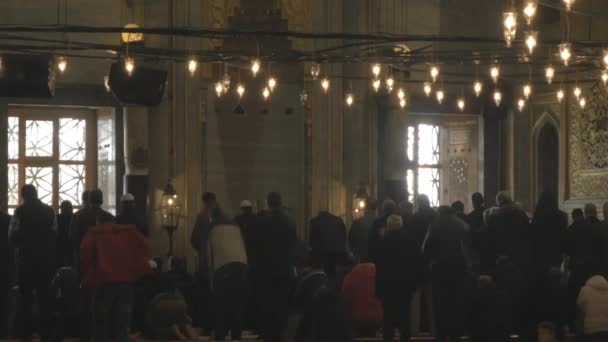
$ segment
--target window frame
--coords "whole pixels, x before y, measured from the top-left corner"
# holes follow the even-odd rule
[[[7,207],[12,211],[22,203],[20,190],[25,183],[27,167],[51,167],[53,171],[51,207],[58,209],[60,205],[59,200],[59,165],[83,165],[85,170],[85,189],[94,187],[97,182],[97,149],[96,110],[87,108],[80,108],[60,106],[9,106],[7,121],[12,117],[19,117],[18,148],[18,159],[7,159],[7,170],[10,164],[17,164],[17,205],[7,203]],[[61,118],[85,119],[85,155],[83,161],[69,160],[60,160],[60,143],[59,136],[60,122]],[[53,121],[52,156],[46,157],[26,156],[26,124],[28,120]],[[79,209],[79,205],[74,204],[74,208]]]

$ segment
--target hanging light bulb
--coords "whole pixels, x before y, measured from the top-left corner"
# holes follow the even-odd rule
[[[478,97],[479,97],[483,89],[483,85],[480,81],[476,81],[474,84],[473,88],[477,98]]]
[[[321,82],[321,86],[323,89],[324,93],[327,93],[329,89],[330,85],[330,82],[328,78],[323,78],[323,80]]]
[[[496,105],[496,106],[500,106],[500,104],[502,100],[502,94],[499,90],[495,90],[494,95],[493,93],[493,98]]]
[[[133,59],[133,58],[128,57],[125,59],[124,66],[126,71],[129,76],[131,76],[133,73],[135,69],[135,63]]]
[[[405,93],[403,89],[401,88],[399,88],[397,94],[398,98],[401,100],[405,98]]]
[[[378,92],[380,88],[381,84],[381,83],[380,79],[375,79],[372,81],[372,85],[375,92]]]
[[[601,78],[605,86],[608,85],[608,72],[607,70],[603,70],[601,76]]]
[[[538,43],[538,31],[527,31],[525,35],[526,36],[525,41],[525,43],[528,48],[530,54],[532,54]]]
[[[388,76],[390,77],[386,79],[386,84],[387,90],[390,94],[393,91],[394,87],[394,78],[392,76]]]
[[[573,91],[574,96],[578,99],[579,99],[582,93],[582,91],[580,87],[578,86],[576,86]]]
[[[438,66],[433,65],[430,70],[430,75],[433,82],[436,82],[440,72],[440,70]]]
[[[267,101],[270,96],[271,92],[268,87],[264,87],[262,93],[264,100]]]
[[[503,18],[504,38],[506,43],[509,48],[512,42],[515,38],[517,33],[517,13],[512,11],[508,11],[503,13]]]
[[[400,103],[399,101],[400,106],[402,109],[406,107],[407,103],[406,99],[404,98],[400,99]]]
[[[559,89],[556,94],[558,101],[559,102],[561,103],[565,96],[565,92],[561,89]]]
[[[429,82],[425,82],[424,85],[424,92],[428,98],[428,95],[429,97],[432,91],[432,87],[430,83]]]
[[[230,75],[226,72],[223,76],[221,81],[225,93],[227,93],[230,88],[231,84],[231,79]]]
[[[188,71],[190,72],[191,76],[193,76],[196,72],[198,67],[198,63],[196,59],[194,58],[190,58],[187,64]]]
[[[457,101],[457,105],[458,107],[461,112],[464,111],[465,107],[465,99],[461,97]]]
[[[523,12],[526,19],[527,24],[530,26],[536,14],[537,10],[538,3],[537,5],[537,0],[527,0]]]
[[[563,43],[559,45],[559,49],[560,57],[562,60],[565,66],[568,66],[570,60],[572,56],[571,47],[571,43]]]
[[[608,50],[606,50],[604,51],[603,62],[606,67],[608,67]]]
[[[215,86],[215,91],[218,97],[221,97],[224,92],[224,90],[223,86],[221,82],[217,82]]]
[[[531,94],[532,94],[532,86],[528,83],[523,86],[523,94],[527,101],[529,99]]]
[[[518,101],[517,106],[518,104],[518,109],[521,113],[525,107],[526,103],[527,102],[523,99],[521,97]]]
[[[245,88],[242,84],[238,84],[236,90],[239,97],[240,98],[242,98],[245,92]]]
[[[585,98],[584,97],[579,100],[579,104],[582,110],[583,109],[585,108],[587,103]]]
[[[550,65],[546,67],[545,72],[546,79],[548,84],[550,85],[552,82],[555,75],[555,69]]]
[[[57,67],[60,73],[63,74],[67,68],[67,60],[66,58],[62,56],[63,57],[59,57],[57,63]]]
[[[566,11],[570,11],[576,0],[563,0],[564,5],[566,9]]]
[[[445,95],[443,89],[442,91],[441,89],[436,92],[436,98],[439,104],[441,104],[443,101]]]
[[[253,60],[251,66],[251,70],[254,77],[256,77],[258,72],[260,71],[261,64],[259,58],[258,60],[257,58]]]
[[[345,99],[346,103],[348,107],[352,106],[352,105],[354,102],[354,95],[350,92],[348,92]]]
[[[275,78],[271,76],[268,80],[267,84],[270,91],[273,92],[275,87],[276,87],[277,82]]]
[[[313,79],[314,80],[316,80],[318,77],[320,73],[320,65],[317,63],[313,63],[311,67],[311,68],[310,72]]]
[[[490,70],[490,74],[492,79],[493,79],[494,83],[497,83],[500,75],[500,69],[497,65],[493,65]]]
[[[380,64],[377,64],[377,63],[372,66],[372,72],[375,78],[378,78],[381,72],[381,68]]]

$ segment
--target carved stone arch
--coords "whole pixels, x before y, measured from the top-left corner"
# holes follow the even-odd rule
[[[542,192],[549,189],[555,196],[561,197],[560,190],[561,173],[560,164],[560,133],[559,124],[554,115],[549,111],[544,111],[534,124],[532,130],[532,142],[533,140],[531,165],[533,170],[532,177],[532,195],[533,203],[537,202]]]

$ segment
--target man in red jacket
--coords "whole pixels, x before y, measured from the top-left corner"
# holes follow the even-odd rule
[[[133,284],[144,275],[149,272],[150,248],[145,238],[137,229],[135,225],[120,225],[105,221],[100,215],[97,225],[86,234],[81,245],[81,269],[83,276],[82,287],[94,289],[94,309],[93,332],[95,341],[106,341],[111,337],[110,330],[114,322],[114,337],[116,341],[128,341],[132,313],[133,293]]]

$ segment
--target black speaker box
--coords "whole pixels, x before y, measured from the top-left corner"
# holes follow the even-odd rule
[[[7,54],[6,54],[2,54],[1,58],[0,75],[0,96],[5,97],[21,97],[38,98],[42,97],[47,98],[53,97],[55,85],[54,60],[52,56],[48,55]]]
[[[116,98],[123,104],[151,106],[156,106],[161,103],[165,90],[167,78],[167,71],[159,69],[142,66],[136,66],[131,76],[125,70],[123,62],[116,62],[111,65],[108,81],[109,87]]]

